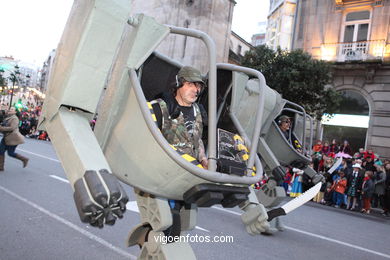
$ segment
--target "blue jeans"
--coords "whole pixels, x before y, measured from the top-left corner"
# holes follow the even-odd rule
[[[0,155],[1,155],[5,156],[4,155],[7,150],[9,156],[12,157],[16,157],[17,153],[16,155],[15,150],[17,146],[18,145],[14,145],[10,146],[11,145],[7,145],[6,146],[5,141],[3,137],[0,143]]]
[[[341,204],[344,204],[344,194],[337,192],[335,192],[336,196],[336,204],[337,206],[341,206]]]

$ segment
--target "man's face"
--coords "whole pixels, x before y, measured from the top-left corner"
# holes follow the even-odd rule
[[[7,112],[8,115],[12,115],[16,114],[16,112],[15,107],[11,107]]]
[[[285,119],[283,120],[282,120],[280,125],[280,129],[284,132],[289,130],[291,125],[291,121],[289,119]]]
[[[195,102],[201,90],[202,86],[200,83],[186,82],[184,82],[183,86],[178,89],[177,92],[176,98],[179,104],[183,106],[189,106]]]

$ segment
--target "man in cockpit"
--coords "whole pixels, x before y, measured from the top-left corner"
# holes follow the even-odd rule
[[[280,129],[284,136],[289,142],[290,140],[290,136],[289,132],[291,125],[291,121],[289,117],[285,115],[283,115],[279,117],[278,122],[279,129]]]
[[[186,154],[190,155],[198,160],[206,170],[208,167],[208,161],[205,152],[204,145],[202,139],[203,127],[207,120],[207,114],[204,108],[199,104],[195,102],[205,87],[205,83],[199,70],[189,66],[184,66],[179,71],[176,77],[176,85],[173,90],[173,93],[164,93],[162,98],[151,102],[155,113],[158,125],[167,141],[179,151]]]
[[[283,135],[286,139],[297,151],[302,153],[302,148],[298,140],[297,139],[291,131],[291,122],[290,118],[286,115],[281,115],[278,119],[278,125]]]

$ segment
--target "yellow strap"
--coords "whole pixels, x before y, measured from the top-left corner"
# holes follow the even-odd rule
[[[238,135],[234,135],[233,139],[236,140],[241,140],[239,141],[243,142],[243,139]]]
[[[248,153],[249,152],[246,146],[242,144],[238,144],[237,146],[238,150],[247,152]]]
[[[242,157],[243,160],[246,161],[250,158],[249,157],[248,154],[244,154]]]

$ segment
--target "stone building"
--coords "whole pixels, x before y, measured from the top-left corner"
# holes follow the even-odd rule
[[[270,0],[270,8],[268,18],[266,33],[266,42],[267,46],[274,50],[275,50],[279,47],[284,50],[291,50],[291,45],[292,37],[294,33],[293,28],[295,17],[297,0]]]
[[[40,80],[38,86],[38,87],[41,92],[45,92],[47,90],[47,86],[50,74],[51,69],[54,62],[56,50],[54,48],[50,53],[46,60],[43,64],[40,75]]]
[[[253,46],[238,35],[233,31],[231,31],[231,34],[229,44],[229,56],[228,63],[237,64],[235,65],[240,65],[243,57],[247,51],[254,47]]]
[[[205,32],[213,39],[217,47],[217,62],[228,62],[229,52],[229,43],[234,5],[237,3],[233,0],[204,0],[200,1],[190,0],[150,0],[146,1],[136,0],[133,3],[133,13],[143,13],[156,19],[159,23],[195,29]],[[208,71],[207,49],[205,48],[204,43],[197,39],[186,37],[179,35],[171,35],[159,46],[158,51],[186,65],[191,65],[199,68],[204,72]]]
[[[334,73],[332,86],[340,91],[352,92],[361,96],[367,101],[369,109],[369,123],[365,143],[366,149],[371,148],[383,157],[390,158],[390,0],[379,0],[298,0],[297,5],[296,19],[292,44],[293,49],[300,48],[312,54],[314,58],[332,61]]]

